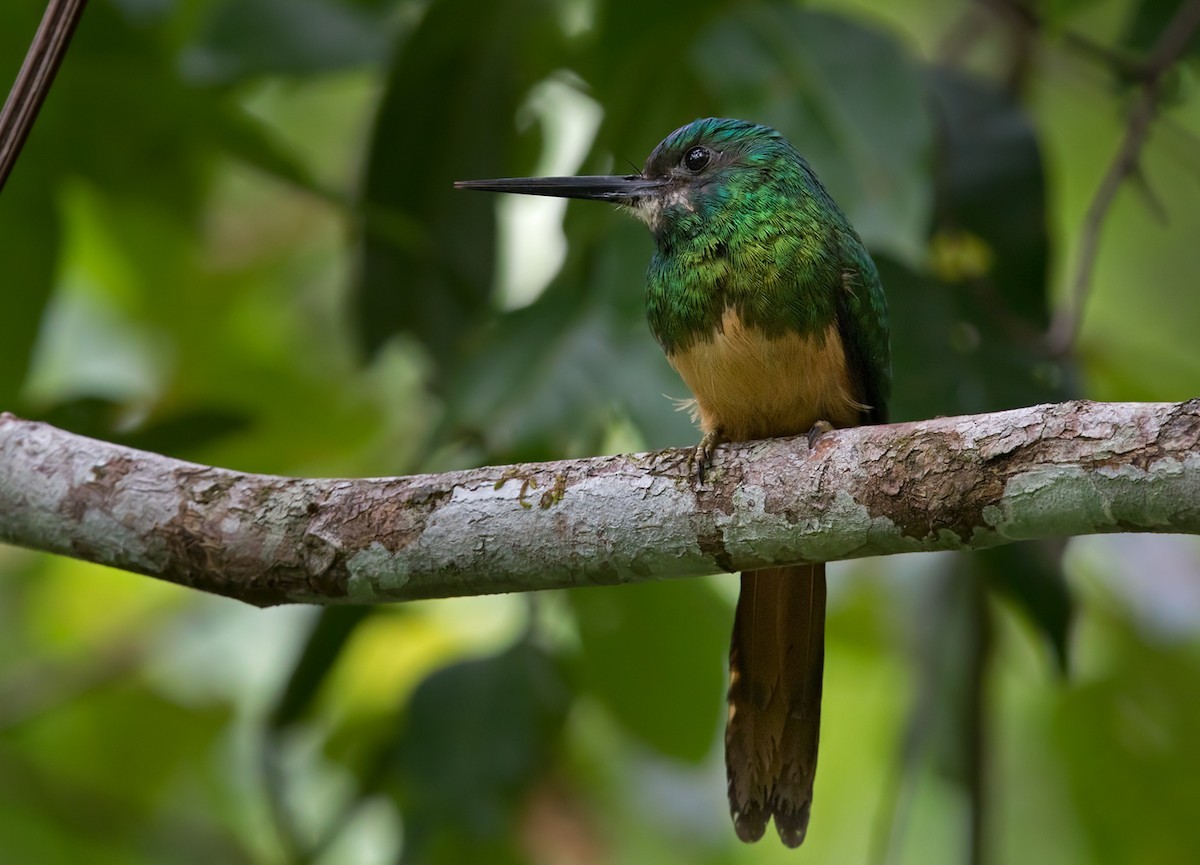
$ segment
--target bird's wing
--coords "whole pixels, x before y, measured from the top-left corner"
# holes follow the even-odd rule
[[[838,325],[847,356],[851,377],[860,389],[859,401],[869,407],[863,414],[862,423],[886,423],[888,419],[888,400],[891,389],[890,346],[888,333],[886,300],[875,265],[857,236],[849,235],[844,245],[842,290],[838,295]]]

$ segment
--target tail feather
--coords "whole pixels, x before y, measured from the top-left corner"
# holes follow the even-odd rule
[[[817,759],[824,650],[824,628],[826,589],[824,564],[765,569],[743,573],[730,651],[729,718],[726,733],[726,752],[730,806],[736,832],[743,841],[752,842],[761,838],[772,815],[783,843],[795,848],[804,840],[809,819]]]

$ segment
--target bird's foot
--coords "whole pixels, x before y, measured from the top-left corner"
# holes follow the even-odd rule
[[[835,429],[829,421],[825,420],[818,420],[807,433],[807,439],[810,450],[814,449],[821,437]]]
[[[657,465],[666,465],[667,471],[657,467],[651,471],[657,475],[674,474],[680,467],[684,467],[685,476],[694,476],[702,485],[707,470],[712,464],[716,447],[725,440],[719,432],[707,432],[697,446],[681,451],[675,451],[669,457],[666,451],[661,455],[663,459]]]
[[[689,460],[689,467],[694,469],[698,483],[703,484],[706,470],[712,463],[716,448],[724,440],[718,431],[710,431],[705,433],[699,444],[694,449]]]

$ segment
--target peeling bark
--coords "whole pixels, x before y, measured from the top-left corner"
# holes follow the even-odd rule
[[[685,450],[381,479],[296,479],[247,474],[193,464],[79,436],[0,413],[0,541],[97,562],[263,606],[284,603],[368,603],[606,584],[926,550],[981,548],[1016,540],[1107,532],[1200,532],[1200,399],[1178,404],[1063,403],[978,415],[834,431],[809,448],[803,436],[723,446],[703,486],[690,477]]]

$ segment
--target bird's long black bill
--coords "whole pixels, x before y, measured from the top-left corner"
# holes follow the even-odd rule
[[[664,181],[647,179],[639,175],[619,176],[539,177],[531,178],[511,178],[459,181],[454,183],[454,188],[603,201],[619,204],[629,204],[657,189]]]

